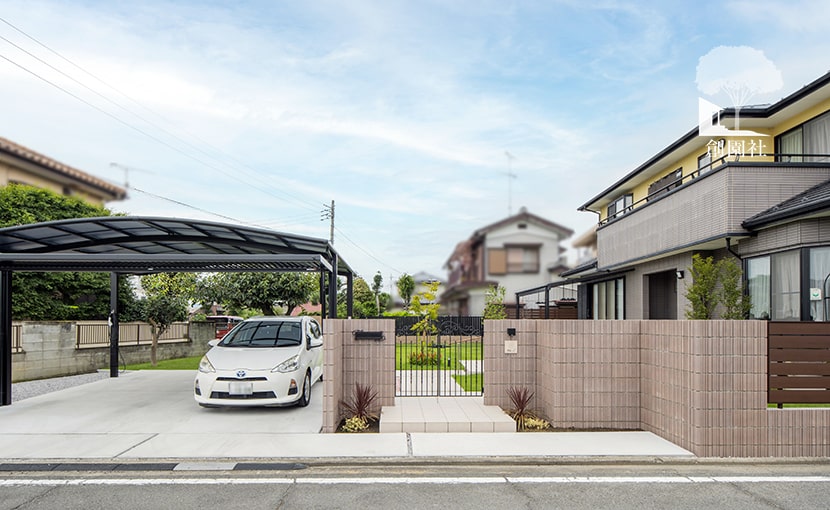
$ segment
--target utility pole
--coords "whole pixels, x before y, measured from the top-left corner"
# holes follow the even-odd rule
[[[330,220],[330,236],[329,240],[332,245],[334,244],[334,232],[335,210],[335,202],[333,199],[330,206],[323,205],[323,209],[321,212],[321,221],[328,219]]]
[[[508,162],[508,170],[506,174],[508,178],[508,216],[512,216],[512,180],[517,178],[517,175],[512,172],[512,162],[515,158],[509,151],[505,150],[505,154],[507,158]]]

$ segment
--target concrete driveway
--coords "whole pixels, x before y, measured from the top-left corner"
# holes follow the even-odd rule
[[[192,396],[194,371],[138,371],[31,398],[0,408],[0,455],[4,458],[96,458],[138,457],[157,446],[189,444],[192,451],[211,450],[225,442],[232,442],[243,434],[248,438],[259,438],[261,447],[265,436],[292,434],[317,434],[321,430],[323,385],[319,382],[313,387],[311,404],[305,408],[234,408],[206,409],[197,405]]]

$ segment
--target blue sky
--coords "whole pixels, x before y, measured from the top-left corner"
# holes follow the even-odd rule
[[[696,125],[698,91],[694,80],[698,60],[715,47],[744,45],[760,50],[781,72],[784,87],[751,103],[774,102],[830,70],[829,10],[822,1],[525,1],[365,1],[131,2],[0,0],[0,135],[82,170],[123,185],[125,173],[111,162],[129,166],[130,200],[109,205],[116,211],[241,223],[321,238],[329,237],[329,223],[320,219],[323,206],[336,201],[335,247],[364,278],[380,270],[386,280],[422,271],[445,277],[442,267],[457,242],[522,207],[582,234],[596,222],[594,214],[575,211],[580,205]],[[709,97],[726,106],[727,98]],[[508,169],[518,176],[508,183]]]

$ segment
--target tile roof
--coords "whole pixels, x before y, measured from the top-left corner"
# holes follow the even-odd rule
[[[830,179],[790,198],[745,220],[741,225],[750,230],[781,221],[825,211],[830,211]]]
[[[4,138],[0,137],[0,153],[4,152],[11,155],[27,161],[40,167],[51,171],[97,189],[101,193],[110,197],[110,200],[122,199],[126,197],[126,189],[113,184],[82,171],[59,162],[55,160],[21,145]]]

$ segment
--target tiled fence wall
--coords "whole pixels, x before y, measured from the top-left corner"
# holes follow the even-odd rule
[[[394,405],[396,380],[395,373],[395,321],[374,319],[326,319],[323,324],[325,348],[323,425],[323,432],[328,433],[336,431],[341,419],[340,402],[351,396],[356,383],[366,386],[370,385],[378,394],[375,405],[378,416],[381,407]],[[382,341],[370,340],[355,340],[354,331],[382,332],[384,337]]]
[[[649,430],[701,456],[734,457],[759,456],[830,456],[830,408],[773,409],[767,408],[767,323],[762,321],[528,321],[485,321],[485,403],[511,408],[506,389],[512,386],[525,386],[535,391],[537,409],[557,427]],[[508,328],[515,329],[515,336],[507,335]]]

